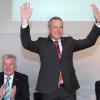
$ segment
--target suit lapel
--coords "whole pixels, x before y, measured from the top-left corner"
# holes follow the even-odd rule
[[[59,59],[59,61],[63,58],[66,46],[66,43],[64,41],[66,40],[63,38],[61,38],[62,50],[61,58],[60,59],[57,57],[56,50],[54,44],[54,43],[50,37],[49,35],[48,38],[50,45],[49,45],[51,48],[52,53],[55,55],[57,59],[58,61]],[[54,52],[55,53],[53,53],[53,52]]]
[[[66,44],[64,42],[64,38],[61,38],[62,50],[62,52],[60,60],[63,58],[65,49],[66,45],[65,47]]]
[[[49,45],[48,46],[50,48],[50,52],[52,52],[52,56],[56,57],[56,60],[59,61],[58,55],[57,56],[56,49],[55,49],[55,46],[54,43],[50,37],[49,35],[48,40],[49,40]],[[51,53],[50,54],[51,54]]]
[[[12,86],[16,85],[16,88],[18,86],[19,82],[18,83],[19,79],[18,75],[15,71],[14,73],[14,77]]]
[[[4,73],[2,71],[0,74],[0,87],[4,82]]]

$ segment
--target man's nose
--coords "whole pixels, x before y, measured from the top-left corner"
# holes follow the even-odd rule
[[[9,66],[8,64],[6,68],[10,68],[10,64]]]

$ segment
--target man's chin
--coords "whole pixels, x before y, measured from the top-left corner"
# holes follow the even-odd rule
[[[4,73],[8,76],[11,76],[13,74],[11,73]]]
[[[59,36],[55,39],[58,40],[62,37]]]

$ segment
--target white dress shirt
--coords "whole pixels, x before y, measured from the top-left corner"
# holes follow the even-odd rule
[[[14,75],[13,73],[11,76],[8,76],[4,74],[4,83],[6,86],[7,79],[5,78],[10,77],[9,83],[10,85],[10,92],[12,87]],[[9,98],[9,100],[10,100],[10,99]]]
[[[63,50],[62,46],[61,39],[58,39],[58,41],[57,39],[58,43],[60,50],[61,55],[62,53],[62,48]],[[54,42],[57,41],[51,37],[52,41]]]

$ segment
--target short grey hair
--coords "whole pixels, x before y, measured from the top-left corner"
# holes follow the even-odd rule
[[[15,56],[12,54],[6,54],[2,56],[2,58],[3,62],[5,58],[8,59],[13,59],[15,64],[16,62],[16,56]]]
[[[48,27],[50,27],[52,20],[59,20],[63,22],[62,18],[61,18],[57,16],[53,16],[55,17],[50,18],[48,22]]]

